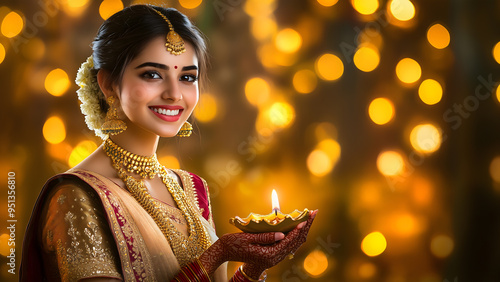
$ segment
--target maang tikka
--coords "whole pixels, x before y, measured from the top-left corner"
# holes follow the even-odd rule
[[[167,17],[159,11],[151,7],[154,11],[162,17],[167,23],[169,27],[169,32],[167,33],[166,40],[167,41],[165,45],[167,47],[167,51],[168,51],[174,55],[179,55],[185,52],[186,51],[184,42],[182,38],[179,34],[175,32],[173,26]]]
[[[109,108],[104,122],[102,125],[101,129],[104,134],[112,135],[116,135],[121,133],[128,128],[125,122],[119,119],[118,114],[117,106],[115,104],[115,98],[114,96],[110,96],[106,100],[109,106]]]

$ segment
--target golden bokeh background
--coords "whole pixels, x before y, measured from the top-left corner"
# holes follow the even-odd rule
[[[162,140],[158,152],[160,161],[168,167],[185,169],[201,175],[209,184],[218,234],[238,231],[227,222],[232,216],[271,212],[271,191],[276,188],[283,213],[305,208],[320,209],[307,242],[294,256],[268,271],[268,281],[409,281],[430,282],[453,281],[500,281],[500,133],[500,73],[500,1],[334,0],[176,0],[169,1],[80,0],[5,0],[0,3],[0,80],[2,84],[0,158],[1,177],[0,226],[8,225],[7,174],[15,172],[16,188],[15,212],[16,226],[15,241],[17,269],[20,261],[24,231],[39,191],[49,177],[73,167],[103,142],[87,129],[78,104],[74,80],[79,66],[91,53],[90,44],[100,24],[113,13],[131,4],[150,3],[174,7],[187,14],[208,37],[211,59],[210,80],[200,97],[200,103],[194,113],[195,134],[191,138]],[[17,276],[7,272],[10,233],[3,227],[0,231],[0,281],[17,281]],[[229,263],[230,273],[237,268],[238,263]]]

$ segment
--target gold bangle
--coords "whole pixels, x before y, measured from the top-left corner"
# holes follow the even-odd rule
[[[262,275],[260,276],[263,278],[258,278],[260,279],[256,280],[248,276],[243,270],[243,266],[242,264],[239,268],[239,270],[244,277],[250,281],[255,282],[264,282],[266,280],[267,276],[266,272],[264,271]]]
[[[209,282],[211,281],[211,280],[210,276],[201,262],[197,257],[196,261],[202,271],[206,276],[207,277]]]

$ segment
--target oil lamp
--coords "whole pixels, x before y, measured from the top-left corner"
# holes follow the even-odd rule
[[[230,219],[230,223],[237,227],[239,229],[244,232],[251,233],[278,232],[288,232],[292,230],[300,223],[307,220],[309,217],[309,211],[306,207],[302,212],[297,209],[288,214],[281,213],[278,197],[276,192],[273,188],[272,195],[272,213],[265,215],[251,213],[245,218],[240,218],[238,215]]]

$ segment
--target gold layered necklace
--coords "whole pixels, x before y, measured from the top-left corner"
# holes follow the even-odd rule
[[[103,148],[106,154],[110,157],[119,177],[123,180],[128,190],[144,209],[148,212],[169,242],[174,253],[181,266],[191,262],[193,258],[197,258],[205,250],[211,245],[210,238],[195,210],[191,202],[187,200],[184,190],[180,187],[179,183],[169,175],[165,167],[158,162],[156,155],[148,157],[134,154],[120,147],[109,138],[104,143]],[[188,237],[184,236],[172,223],[170,218],[161,207],[159,202],[151,196],[144,182],[146,178],[152,179],[158,174],[165,185],[182,213],[188,225]],[[136,179],[132,174],[140,175],[140,179]]]

